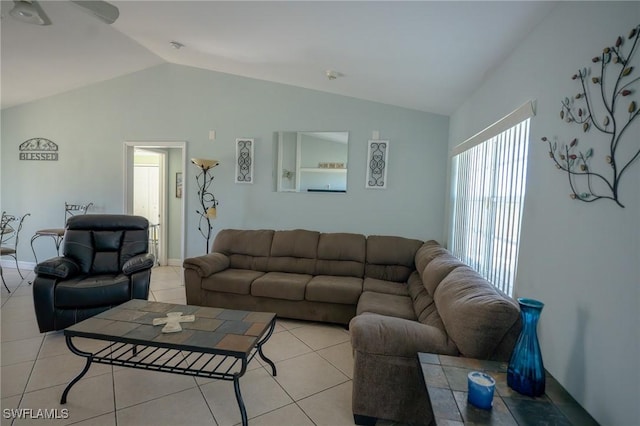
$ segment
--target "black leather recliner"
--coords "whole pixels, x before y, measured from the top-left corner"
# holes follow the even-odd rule
[[[67,222],[64,236],[63,255],[40,263],[35,267],[36,277],[33,283],[33,291],[35,311],[40,332],[63,329],[78,322],[132,299],[148,299],[151,272],[154,262],[154,256],[148,253],[148,230],[149,224],[146,218],[139,216],[96,214],[70,217]]]

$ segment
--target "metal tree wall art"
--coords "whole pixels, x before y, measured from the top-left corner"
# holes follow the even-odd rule
[[[605,47],[600,55],[591,60],[599,69],[591,75],[591,69],[584,68],[573,75],[571,79],[579,81],[579,92],[573,96],[565,98],[561,103],[560,118],[571,125],[578,125],[583,132],[596,131],[600,132],[608,143],[582,150],[578,146],[578,139],[574,138],[567,144],[549,140],[546,136],[541,139],[549,144],[549,154],[557,167],[567,173],[571,191],[570,198],[585,202],[591,202],[601,199],[610,199],[623,208],[619,194],[620,182],[623,175],[640,155],[640,137],[629,129],[640,113],[635,97],[636,93],[635,85],[640,79],[631,63],[639,42],[640,24],[630,31],[626,40],[622,37],[618,37],[613,46]]]
[[[218,201],[213,194],[208,190],[214,179],[210,174],[211,169],[220,163],[216,160],[212,160],[197,158],[193,158],[191,162],[201,170],[196,177],[198,188],[198,196],[200,204],[200,208],[195,211],[199,216],[198,229],[206,241],[206,253],[209,253],[209,246],[212,230],[211,220],[216,218],[216,208]]]

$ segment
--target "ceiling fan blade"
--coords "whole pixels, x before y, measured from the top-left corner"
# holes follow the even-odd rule
[[[41,25],[51,25],[51,21],[50,20],[40,5],[38,1],[32,0],[32,4],[36,10],[43,22]]]
[[[51,25],[51,21],[46,14],[37,1],[32,1],[14,0],[14,7],[9,13],[9,14],[22,22],[39,25]]]
[[[91,1],[83,0],[70,0],[75,4],[102,21],[108,24],[114,23],[119,16],[119,11],[117,7],[105,1],[89,0]]]

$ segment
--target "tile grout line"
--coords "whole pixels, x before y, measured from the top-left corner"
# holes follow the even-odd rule
[[[216,425],[220,425],[213,411],[213,409],[209,403],[209,402],[204,394],[204,392],[202,389],[201,385],[196,381],[196,385],[200,394],[202,397]],[[210,382],[206,384],[213,383],[211,382]]]
[[[38,359],[38,356],[37,356],[40,352],[44,344],[44,337],[43,337],[40,344],[36,358],[33,362],[23,389],[20,395],[17,408],[20,408],[22,404],[24,397],[26,393],[26,390],[34,370],[35,369],[35,365]],[[15,422],[16,418],[12,418],[11,424],[12,426]]]
[[[343,375],[346,379],[346,380],[336,384],[327,388],[306,396],[297,400],[289,393],[277,379],[276,376],[272,376],[266,365],[260,365],[282,390],[287,396],[291,399],[292,403],[276,408],[251,418],[254,419],[283,408],[290,405],[295,404],[300,411],[306,416],[313,425],[317,425],[309,415],[299,404],[299,402],[344,384],[353,380],[336,366],[316,352],[345,343],[343,342],[315,350],[307,345],[306,343],[292,333],[288,328],[278,333],[287,332],[312,351],[296,355],[285,359],[279,360],[276,364],[291,360],[314,353]],[[302,325],[296,328],[305,327]],[[234,426],[238,425],[240,423],[236,423]]]

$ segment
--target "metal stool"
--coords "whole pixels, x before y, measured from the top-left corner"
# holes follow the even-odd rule
[[[22,228],[24,219],[31,214],[28,213],[20,217],[16,217],[11,215],[7,215],[6,212],[2,212],[2,216],[0,224],[0,256],[9,256],[13,258],[16,264],[16,268],[21,278],[24,279],[19,267],[17,256],[19,238],[19,234]],[[10,291],[5,281],[1,264],[0,265],[0,277],[6,289],[10,294]],[[17,227],[14,228],[10,223],[17,222]]]
[[[47,236],[53,238],[58,256],[60,255],[59,250],[64,236],[65,228],[51,228],[49,229],[45,229],[37,230],[31,239],[30,243],[36,264],[38,263],[36,253],[33,244],[36,239],[40,237]],[[68,218],[77,214],[86,214],[87,210],[94,204],[92,202],[84,205],[65,203],[65,225]]]
[[[159,236],[158,236],[160,224],[149,224],[149,252],[155,256],[155,260],[158,266],[160,266],[160,261],[158,255],[158,248]]]

